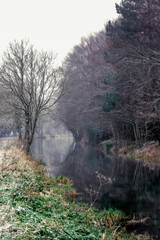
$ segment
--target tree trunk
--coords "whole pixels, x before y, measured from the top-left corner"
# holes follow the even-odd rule
[[[26,151],[27,155],[30,151],[31,144],[32,144],[35,131],[38,117],[38,114],[35,118],[35,120],[34,120],[32,129],[30,129],[29,119],[28,121],[26,121],[25,133],[24,140],[24,150]]]
[[[135,139],[136,141],[136,143],[141,149],[142,145],[141,139],[138,127],[136,122],[132,124],[134,132]]]
[[[24,143],[24,147],[23,148],[26,153],[29,153],[30,149],[29,142],[29,122],[28,117],[26,117],[27,119],[26,118],[25,128],[25,132],[23,141]]]

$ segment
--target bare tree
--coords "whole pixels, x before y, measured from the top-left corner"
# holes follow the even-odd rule
[[[61,79],[60,69],[54,68],[55,57],[52,53],[42,52],[39,53],[28,41],[23,40],[19,42],[15,41],[9,44],[8,50],[4,53],[3,63],[0,69],[0,80],[4,88],[10,90],[10,97],[8,96],[6,100],[8,104],[12,106],[15,112],[16,116],[18,115],[21,120],[22,125],[25,127],[24,142],[24,149],[28,152],[30,151],[30,147],[33,140],[34,135],[37,122],[38,119],[42,113],[46,113],[64,94],[65,87],[64,78],[62,82]]]
[[[108,46],[108,42],[106,40],[106,36],[104,30],[98,33],[90,36],[86,38],[82,38],[80,44],[75,46],[72,52],[69,53],[66,58],[63,65],[64,73],[70,73],[71,77],[69,86],[68,91],[63,99],[59,102],[58,107],[58,111],[61,119],[67,127],[72,133],[76,141],[88,140],[89,137],[88,132],[91,128],[95,131],[102,132],[107,129],[108,131],[108,123],[106,120],[106,113],[104,112],[102,107],[103,103],[103,97],[108,89],[108,87],[104,80],[111,70],[110,66],[106,64],[104,57],[104,52]]]

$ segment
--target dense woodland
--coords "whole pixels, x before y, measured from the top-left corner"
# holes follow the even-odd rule
[[[1,113],[11,114],[19,133],[21,139],[21,127],[25,127],[24,141],[28,152],[33,139],[39,117],[44,114],[55,114],[55,107],[52,106],[56,104],[56,113],[58,117],[72,133],[76,141],[80,141],[85,140],[96,143],[109,139],[116,141],[119,144],[125,143],[130,144],[135,144],[141,148],[145,142],[153,140],[160,142],[160,75],[159,71],[160,59],[160,4],[159,0],[122,0],[120,5],[116,4],[116,8],[118,15],[117,20],[107,22],[104,30],[90,36],[86,38],[82,38],[80,44],[74,47],[72,51],[68,54],[61,68],[53,67],[54,56],[47,53],[38,53],[30,43],[23,40],[19,42],[16,41],[10,44],[8,49],[5,53],[0,70],[1,90],[1,99],[3,99],[1,106]]]
[[[160,2],[157,0],[123,0],[120,5],[116,4],[116,9],[119,16],[116,20],[107,22],[105,31],[100,32],[82,40],[80,44],[74,47],[73,51],[67,56],[64,65],[64,71],[72,72],[70,91],[65,96],[62,103],[59,104],[61,118],[69,129],[71,130],[76,139],[88,138],[93,141],[99,141],[110,138],[116,140],[117,143],[133,143],[140,147],[147,141],[151,140],[160,141],[160,74],[159,70],[160,58],[160,17],[159,13],[160,7]]]

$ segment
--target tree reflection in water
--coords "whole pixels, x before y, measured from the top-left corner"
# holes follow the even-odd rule
[[[46,169],[51,175],[56,176],[64,175],[72,179],[77,190],[78,194],[78,198],[90,202],[91,200],[91,193],[97,193],[100,183],[96,176],[96,171],[104,176],[106,180],[102,185],[95,203],[96,206],[104,208],[112,207],[121,209],[129,215],[132,216],[134,215],[139,218],[149,217],[151,220],[150,225],[146,227],[149,232],[154,233],[160,232],[160,175],[160,170],[157,168],[151,168],[143,163],[141,162],[130,160],[125,160],[119,157],[111,156],[106,157],[100,150],[92,146],[81,144],[75,144],[71,135],[54,138],[46,138],[36,139],[32,148],[32,151],[38,158],[43,160],[46,164]],[[94,201],[94,195],[92,201]]]

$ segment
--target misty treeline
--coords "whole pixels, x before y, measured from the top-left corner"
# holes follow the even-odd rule
[[[122,0],[120,4],[116,4],[116,8],[118,15],[117,20],[107,22],[104,30],[90,36],[86,38],[82,38],[81,43],[73,48],[73,49],[67,56],[61,67],[56,67],[55,62],[55,56],[51,53],[37,51],[32,44],[25,40],[11,42],[4,54],[0,68],[0,91],[1,101],[0,112],[6,122],[6,116],[11,116],[14,120],[14,124],[19,134],[19,139],[23,138],[24,148],[28,153],[33,140],[38,121],[44,114],[56,115],[72,133],[76,141],[87,141],[98,143],[104,140],[111,139],[115,141],[119,144],[124,143],[134,143],[141,148],[146,141],[155,140],[160,142],[160,17],[159,13],[160,9],[160,4],[159,0]],[[22,135],[21,129],[25,129]]]
[[[63,72],[72,72],[69,91],[58,104],[58,111],[61,119],[73,134],[76,140],[80,140],[85,139],[96,142],[102,141],[108,139],[113,139],[118,143],[134,143],[141,148],[145,142],[149,140],[156,140],[160,141],[160,13],[160,0],[122,0],[120,5],[116,4],[116,9],[119,17],[116,20],[107,22],[105,30],[91,36],[82,39],[80,44],[74,47],[73,51],[68,54],[63,65]]]

